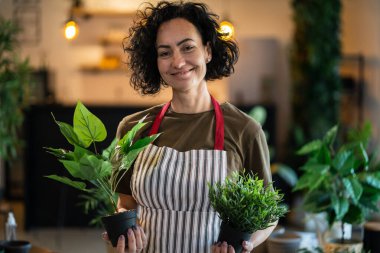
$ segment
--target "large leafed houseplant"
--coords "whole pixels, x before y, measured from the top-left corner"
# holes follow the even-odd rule
[[[145,137],[138,140],[134,140],[135,135],[146,123],[142,119],[129,131],[119,140],[115,139],[102,153],[99,153],[95,143],[104,141],[107,135],[106,129],[102,121],[93,114],[80,102],[78,102],[75,109],[73,120],[73,125],[58,121],[54,119],[62,133],[69,143],[73,146],[73,150],[66,150],[59,148],[47,148],[48,152],[56,156],[71,177],[52,175],[46,177],[60,182],[75,188],[83,192],[85,210],[96,210],[98,213],[97,220],[101,219],[107,231],[113,246],[116,246],[118,237],[122,234],[126,234],[128,228],[136,224],[136,210],[131,210],[127,212],[117,213],[117,196],[115,192],[120,180],[131,166],[138,155],[143,149],[157,138],[158,134]],[[125,226],[118,228],[111,228],[108,221]],[[115,159],[116,154],[121,159]],[[114,161],[118,161],[116,165]]]
[[[301,168],[303,172],[294,190],[301,190],[305,192],[304,201],[304,207],[306,211],[313,213],[324,213],[330,226],[337,222],[341,222],[341,237],[338,242],[341,244],[347,244],[344,235],[343,223],[354,224],[359,224],[363,223],[370,212],[378,212],[379,209],[377,205],[380,199],[380,172],[378,167],[371,166],[371,159],[366,150],[367,142],[358,138],[352,138],[338,146],[336,138],[339,127],[335,126],[327,132],[323,138],[312,141],[302,147],[297,153],[300,155],[307,155],[308,158],[306,162]]]

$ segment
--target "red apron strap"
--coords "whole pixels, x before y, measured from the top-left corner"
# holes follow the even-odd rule
[[[215,132],[215,138],[214,149],[217,150],[223,150],[224,148],[224,119],[222,111],[220,106],[218,102],[211,96],[211,98],[214,108],[216,121]]]
[[[169,101],[163,106],[159,114],[158,113],[154,121],[151,129],[149,133],[149,136],[158,133],[158,130],[163,118],[171,103],[171,101]]]
[[[215,131],[215,138],[214,149],[217,150],[223,150],[224,148],[224,119],[222,111],[218,102],[211,96],[211,98],[213,105],[215,113],[216,122]],[[160,112],[156,117],[153,123],[151,130],[150,129],[149,135],[152,135],[158,133],[158,130],[164,116],[170,105],[171,101],[167,102],[162,108]]]

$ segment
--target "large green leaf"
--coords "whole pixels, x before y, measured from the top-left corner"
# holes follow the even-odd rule
[[[363,175],[364,179],[365,182],[375,188],[380,190],[380,172],[376,172],[376,173],[369,174],[365,174]]]
[[[128,131],[118,143],[118,144],[121,148],[120,149],[123,154],[128,153],[137,132],[147,124],[147,122],[143,122],[143,120],[148,116],[144,116],[138,123],[134,125],[132,129]]]
[[[364,167],[365,166],[368,165],[369,161],[369,158],[367,152],[364,147],[362,142],[361,144],[360,142],[359,147],[359,155],[361,158],[363,162]]]
[[[315,140],[306,144],[297,151],[296,154],[301,155],[305,155],[313,152],[318,150],[321,146],[323,144],[321,140]]]
[[[333,194],[331,197],[332,205],[334,209],[336,216],[336,218],[337,220],[341,220],[347,212],[349,208],[349,202],[346,198],[342,197],[339,197]]]
[[[68,151],[63,149],[58,149],[49,147],[45,147],[45,148],[47,151],[49,153],[53,155],[59,159],[70,160],[74,160],[75,158],[74,153],[72,151]]]
[[[277,163],[276,165],[275,163],[277,170],[277,174],[289,185],[293,187],[295,186],[298,180],[298,177],[294,170],[285,164]]]
[[[357,204],[363,192],[363,188],[357,178],[353,177],[349,177],[351,178],[343,178],[342,181],[344,185],[347,192],[353,200],[354,203]]]
[[[89,190],[86,189],[86,184],[83,182],[78,181],[74,181],[66,177],[59,176],[55,175],[50,175],[48,176],[44,176],[46,177],[60,182],[75,188],[80,190],[88,192]]]
[[[75,145],[74,150],[75,161],[78,161],[79,162],[82,157],[88,155],[95,155],[94,153],[87,149],[80,147],[82,146]]]
[[[107,136],[107,132],[105,127],[101,120],[89,111],[79,100],[75,109],[73,122],[74,130],[84,147],[86,148],[91,145],[92,142],[100,142],[104,140]]]
[[[336,155],[333,160],[332,163],[333,168],[334,168],[338,171],[340,171],[349,158],[351,155],[352,157],[352,152],[350,151],[344,150],[340,150]]]
[[[328,166],[331,162],[331,156],[328,147],[324,144],[322,144],[318,153],[316,157],[318,162],[322,164],[328,164]]]
[[[325,178],[330,167],[329,165],[317,164],[313,164],[315,165],[309,166],[307,168],[307,172],[304,173],[299,179],[296,185],[293,190],[294,191],[300,190],[303,189],[307,189],[309,190],[316,189]]]
[[[102,155],[104,158],[110,160],[112,157],[112,155],[118,142],[117,138],[114,138],[114,139],[111,143],[107,148],[103,150]]]
[[[337,134],[338,128],[338,126],[336,125],[329,130],[328,131],[325,136],[324,135],[323,141],[327,146],[331,146],[334,142]]]
[[[83,180],[87,180],[87,175],[82,172],[80,164],[76,161],[66,160],[59,160],[64,166],[66,169],[70,174],[72,176],[75,178],[81,179]]]
[[[87,178],[85,179],[89,181],[96,180],[105,176],[106,176],[103,170],[102,169],[103,163],[104,161],[96,156],[92,155],[88,155],[81,158],[80,163],[80,169],[82,174]]]
[[[72,126],[64,122],[57,121],[54,116],[52,113],[52,115],[54,120],[59,127],[60,131],[64,136],[69,143],[73,145],[82,145],[82,144],[74,130]]]

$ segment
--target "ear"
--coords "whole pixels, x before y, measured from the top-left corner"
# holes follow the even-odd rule
[[[212,57],[212,53],[211,44],[210,42],[207,42],[205,46],[205,53],[206,59],[210,59],[211,61]]]

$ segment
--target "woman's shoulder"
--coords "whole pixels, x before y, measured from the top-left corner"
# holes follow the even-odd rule
[[[242,130],[248,130],[249,133],[255,134],[262,129],[261,125],[254,119],[244,112],[232,104],[227,102],[226,102],[221,105],[221,106],[223,113],[226,127],[230,127]]]
[[[143,132],[152,125],[152,123],[159,112],[163,105],[161,104],[149,108],[145,110],[141,111],[125,116],[120,122],[118,127],[116,135],[118,139],[131,129],[136,124],[142,119],[146,117],[144,120],[147,124],[143,127],[141,131]]]

